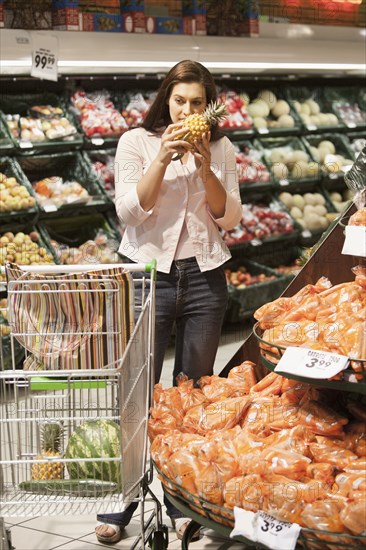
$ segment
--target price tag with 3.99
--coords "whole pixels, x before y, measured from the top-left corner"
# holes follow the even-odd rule
[[[256,513],[255,522],[256,527],[255,532],[256,541],[266,545],[269,548],[273,550],[293,550],[296,546],[296,544],[301,528],[298,524],[280,521],[265,512],[260,511]]]
[[[32,76],[48,80],[57,81],[58,75],[58,39],[51,35],[46,35],[39,33],[32,33],[32,59],[31,76]]]
[[[279,373],[286,373],[316,379],[328,379],[334,376],[346,368],[349,362],[349,358],[335,353],[328,352],[296,347],[288,347],[281,358],[274,370]]]

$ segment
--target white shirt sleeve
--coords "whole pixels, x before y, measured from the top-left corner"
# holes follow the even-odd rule
[[[146,211],[141,207],[137,193],[136,187],[143,175],[143,160],[141,143],[143,139],[140,133],[132,130],[122,135],[119,141],[116,153],[114,166],[115,180],[115,199],[116,211],[119,218],[127,225],[135,227],[141,224],[151,215],[151,211]]]

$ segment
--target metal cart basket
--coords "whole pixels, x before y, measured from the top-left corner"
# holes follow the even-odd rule
[[[21,269],[6,266],[12,369],[0,370],[0,516],[33,516],[119,512],[134,500],[140,503],[141,531],[132,547],[144,548],[147,543],[162,548],[167,546],[167,529],[162,524],[161,505],[149,487],[152,480],[152,467],[148,455],[147,423],[153,386],[154,308],[156,263],[148,264],[137,264],[49,266],[28,266]],[[12,543],[1,521],[0,550],[10,550]],[[25,348],[25,360],[20,369],[15,360],[15,341]],[[147,512],[145,505],[147,500],[154,503]]]

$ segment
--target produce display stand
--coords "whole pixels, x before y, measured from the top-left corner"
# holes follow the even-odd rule
[[[9,317],[12,355],[15,339],[25,347],[27,360],[33,360],[31,367],[24,363],[22,370],[16,370],[15,363],[7,370],[0,371],[0,506],[2,518],[14,516],[40,516],[118,512],[131,502],[139,502],[141,515],[140,531],[131,548],[145,548],[146,543],[162,549],[168,545],[168,530],[162,523],[161,504],[150,489],[153,471],[148,455],[147,425],[153,386],[153,350],[154,346],[156,261],[146,264],[110,264],[58,266],[6,266],[8,306],[9,313],[14,310],[13,318]],[[56,453],[47,454],[42,432],[46,425],[61,426],[61,443]],[[61,359],[70,349],[79,356],[80,368],[64,368]],[[0,526],[3,531],[0,541],[0,550],[11,550],[10,538],[2,520]],[[95,432],[83,441],[78,439],[82,430],[86,433],[94,425]],[[107,441],[103,436],[105,427],[114,429]],[[56,466],[65,473],[57,478],[52,471]],[[153,510],[146,510],[145,501],[153,502]],[[78,452],[68,452],[71,440]],[[38,304],[43,304],[43,314],[36,313]],[[29,318],[25,313],[28,308],[22,308],[25,302],[29,305]],[[34,359],[40,362],[40,371],[34,366]],[[36,325],[38,317],[48,321]],[[20,303],[20,314],[13,306]],[[86,361],[89,352],[93,360]]]
[[[344,241],[344,227],[337,221],[328,230],[318,246],[309,259],[298,274],[287,287],[282,294],[283,297],[287,297],[292,296],[307,284],[312,284],[318,280],[322,276],[329,278],[333,285],[353,280],[352,267],[363,261],[358,258],[341,254]],[[226,376],[232,367],[237,365],[246,360],[250,360],[259,365],[260,363],[260,352],[257,339],[253,332],[249,336],[238,349],[220,373],[220,376]],[[350,216],[356,209],[353,203],[342,216]]]
[[[330,279],[333,285],[353,280],[351,268],[357,265],[366,265],[363,259],[341,254],[344,241],[344,227],[338,219],[327,231],[319,245],[303,268],[287,287],[281,296],[292,296],[307,284],[316,282],[320,277],[324,276]],[[234,526],[234,518],[233,511],[229,509],[224,509],[195,495],[191,495],[183,488],[173,482],[157,469],[162,480],[165,481],[169,499],[186,517],[192,518],[183,536],[182,543],[182,550],[186,550],[194,534],[200,526],[210,529],[228,538]],[[355,537],[347,534],[347,541],[342,540],[342,533],[334,533],[322,532],[302,527],[296,548],[303,549],[317,548],[323,545],[317,536],[319,534],[332,536],[331,548],[364,548],[366,541],[366,536]],[[219,376],[226,377],[231,369],[246,360],[253,361],[257,366],[257,374],[260,379],[269,372],[262,361],[258,339],[253,331],[239,348],[221,372]],[[359,384],[325,381],[323,385],[346,392],[352,384],[352,390],[361,394],[365,393],[366,379]],[[269,548],[259,543],[255,543],[241,536],[230,539],[234,542],[242,542],[245,548]],[[344,214],[349,217],[355,210],[353,203]],[[362,362],[366,371],[365,361]]]

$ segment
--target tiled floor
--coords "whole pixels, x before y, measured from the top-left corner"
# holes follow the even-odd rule
[[[85,516],[70,515],[59,517],[48,516],[44,517],[19,517],[5,518],[5,522],[11,533],[12,543],[16,550],[52,550],[56,549],[65,550],[99,550],[109,546],[98,543],[94,534],[95,523],[95,515]],[[215,373],[218,375],[243,342],[250,328],[245,325],[232,325],[224,328],[215,364]],[[229,549],[234,550],[245,547],[223,537],[211,530],[203,530],[200,540],[189,545],[192,550],[225,550]],[[139,517],[137,513],[125,531],[123,539],[111,547],[118,550],[130,548],[140,532],[140,526]],[[161,381],[164,387],[169,387],[171,383],[171,378],[174,350],[170,347],[165,361]],[[169,528],[169,550],[181,548],[181,542],[177,539],[174,531]],[[162,501],[162,490],[160,482],[155,478],[152,483],[151,488],[154,494]],[[170,523],[163,508],[163,522],[170,527]]]

